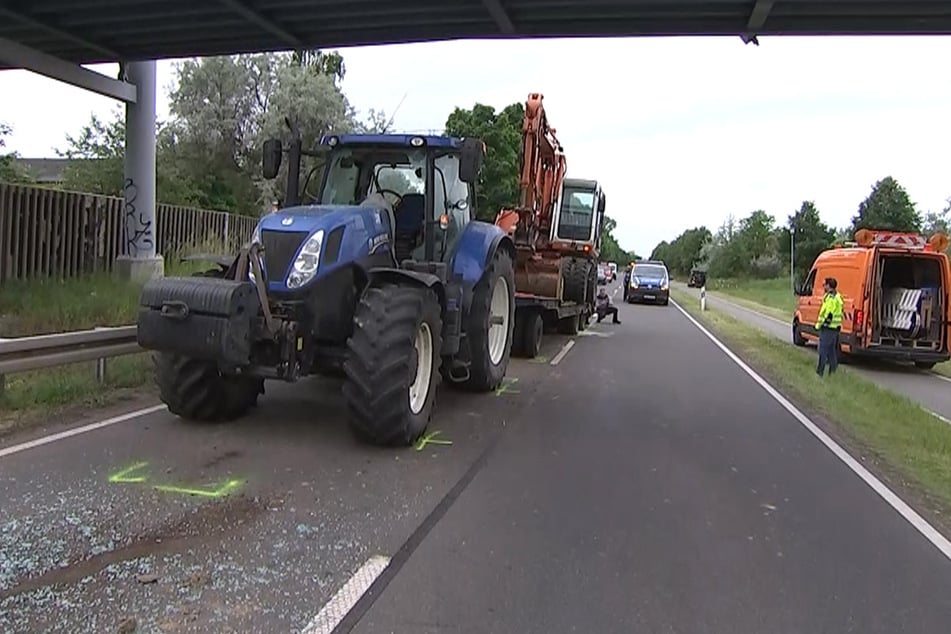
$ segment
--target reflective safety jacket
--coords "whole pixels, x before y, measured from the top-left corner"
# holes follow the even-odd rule
[[[836,290],[832,292],[825,294],[819,312],[818,319],[816,323],[816,329],[827,328],[840,329],[842,325],[844,309],[844,303],[842,297]]]

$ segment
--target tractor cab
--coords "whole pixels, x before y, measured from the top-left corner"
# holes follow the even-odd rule
[[[475,215],[475,194],[473,184],[479,172],[484,149],[481,141],[431,136],[372,134],[323,136],[316,150],[303,151],[296,133],[288,150],[287,196],[283,208],[263,219],[258,230],[285,232],[322,228],[327,236],[334,227],[324,227],[325,221],[314,221],[320,217],[350,225],[349,236],[361,236],[370,249],[366,255],[378,263],[381,256],[388,255],[396,265],[407,260],[446,262],[466,226]],[[279,140],[266,141],[264,152],[264,176],[273,179],[278,173],[284,148]],[[309,186],[317,167],[311,170],[300,188],[300,163],[303,155],[319,158],[319,185],[315,188]]]

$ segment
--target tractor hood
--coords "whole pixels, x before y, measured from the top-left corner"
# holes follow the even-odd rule
[[[371,226],[376,225],[378,218],[381,223],[386,222],[387,211],[368,206],[344,205],[307,205],[286,208],[264,216],[259,223],[258,230],[263,230],[289,232],[305,232],[312,233],[320,229],[331,230],[341,225],[357,223],[364,224],[369,221]],[[381,224],[380,229],[385,227]]]
[[[268,289],[277,292],[295,292],[309,286],[314,281],[337,269],[363,260],[371,255],[385,253],[390,247],[391,226],[389,213],[385,210],[365,205],[305,205],[286,208],[269,214],[259,221],[252,239],[262,245],[264,250],[264,266]],[[304,273],[296,262],[301,258]]]

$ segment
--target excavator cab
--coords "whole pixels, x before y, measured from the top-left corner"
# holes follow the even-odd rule
[[[563,184],[552,226],[551,242],[554,246],[578,251],[596,258],[600,250],[605,207],[605,196],[597,180],[565,178]]]

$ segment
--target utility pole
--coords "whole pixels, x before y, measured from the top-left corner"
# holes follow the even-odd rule
[[[794,221],[790,223],[790,269],[791,287],[794,295],[796,291],[795,272],[794,264],[795,248],[794,244],[795,242],[795,223]]]

